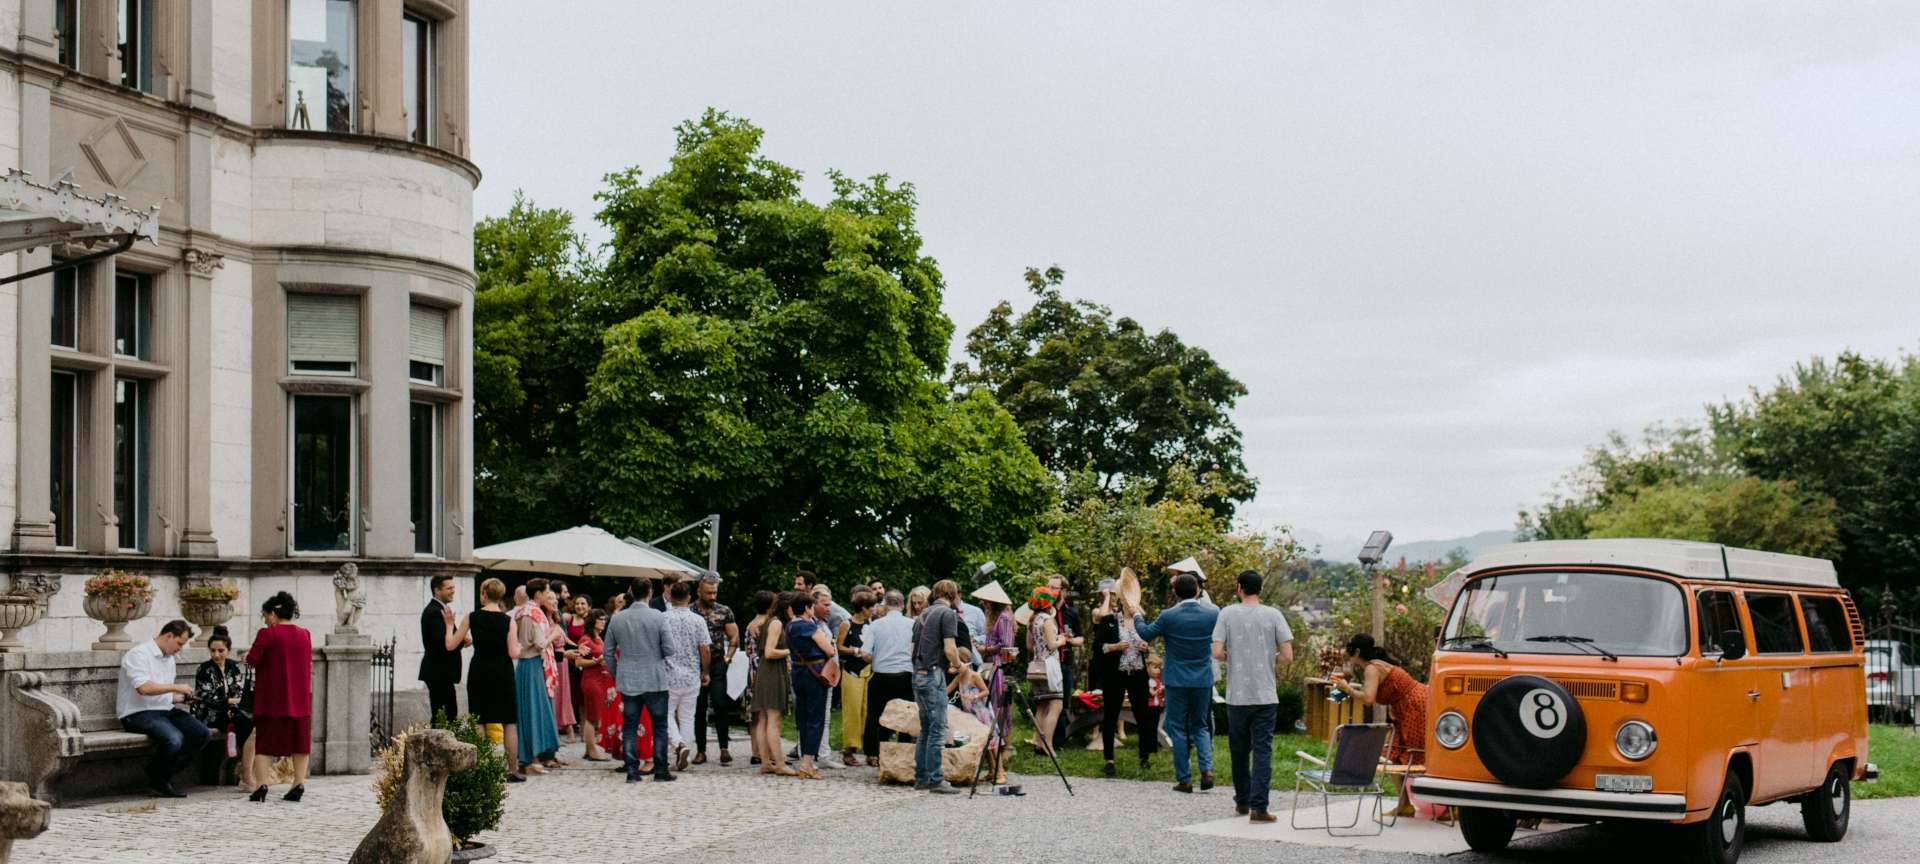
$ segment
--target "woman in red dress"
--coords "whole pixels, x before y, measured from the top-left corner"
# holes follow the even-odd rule
[[[619,752],[622,717],[618,692],[604,662],[604,631],[609,615],[603,610],[595,609],[586,614],[582,631],[576,640],[579,646],[574,655],[574,664],[580,668],[581,710],[579,716],[587,761],[610,761],[606,752]],[[645,756],[651,757],[651,729],[643,736]]]
[[[1415,679],[1392,659],[1384,649],[1378,648],[1370,634],[1355,634],[1346,644],[1346,653],[1350,661],[1359,665],[1344,686],[1351,694],[1366,703],[1387,706],[1394,726],[1394,741],[1385,754],[1390,761],[1400,764],[1423,764],[1428,687]]]
[[[284,590],[265,601],[262,608],[265,626],[256,634],[245,661],[255,669],[254,712],[255,763],[252,774],[257,778],[272,778],[271,763],[277,757],[292,757],[294,781],[284,800],[299,802],[303,796],[311,746],[312,664],[310,632],[290,622],[299,616],[298,603]],[[250,801],[264,802],[269,788],[263,783],[250,794]]]

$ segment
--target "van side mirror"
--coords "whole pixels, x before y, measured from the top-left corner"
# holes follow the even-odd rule
[[[1719,641],[1723,660],[1739,660],[1746,656],[1746,650],[1744,634],[1741,630],[1729,630],[1722,633]]]

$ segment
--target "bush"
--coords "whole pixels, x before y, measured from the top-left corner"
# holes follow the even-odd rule
[[[443,714],[437,714],[434,722],[435,728],[450,730],[458,740],[476,747],[476,761],[474,767],[449,775],[443,805],[443,816],[458,845],[464,849],[479,832],[497,828],[503,815],[507,770],[504,754],[496,749],[482,724],[470,715],[449,722]]]
[[[1275,728],[1277,734],[1293,734],[1296,730],[1296,725],[1305,715],[1305,693],[1300,683],[1289,681],[1282,681],[1278,686],[1277,694],[1278,700]]]

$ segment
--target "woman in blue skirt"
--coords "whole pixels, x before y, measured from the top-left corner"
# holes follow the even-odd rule
[[[524,585],[527,601],[514,609],[515,687],[518,727],[517,758],[529,773],[544,774],[546,769],[564,764],[557,759],[559,739],[552,699],[559,674],[546,647],[561,631],[550,626],[542,609],[550,590],[547,580],[536,577]]]

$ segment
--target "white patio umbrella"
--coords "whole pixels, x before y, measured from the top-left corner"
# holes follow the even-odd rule
[[[474,550],[474,559],[485,569],[526,571],[575,576],[641,577],[667,579],[696,578],[703,574],[702,568],[650,546],[626,541],[597,527],[578,526],[557,532],[496,544]]]

